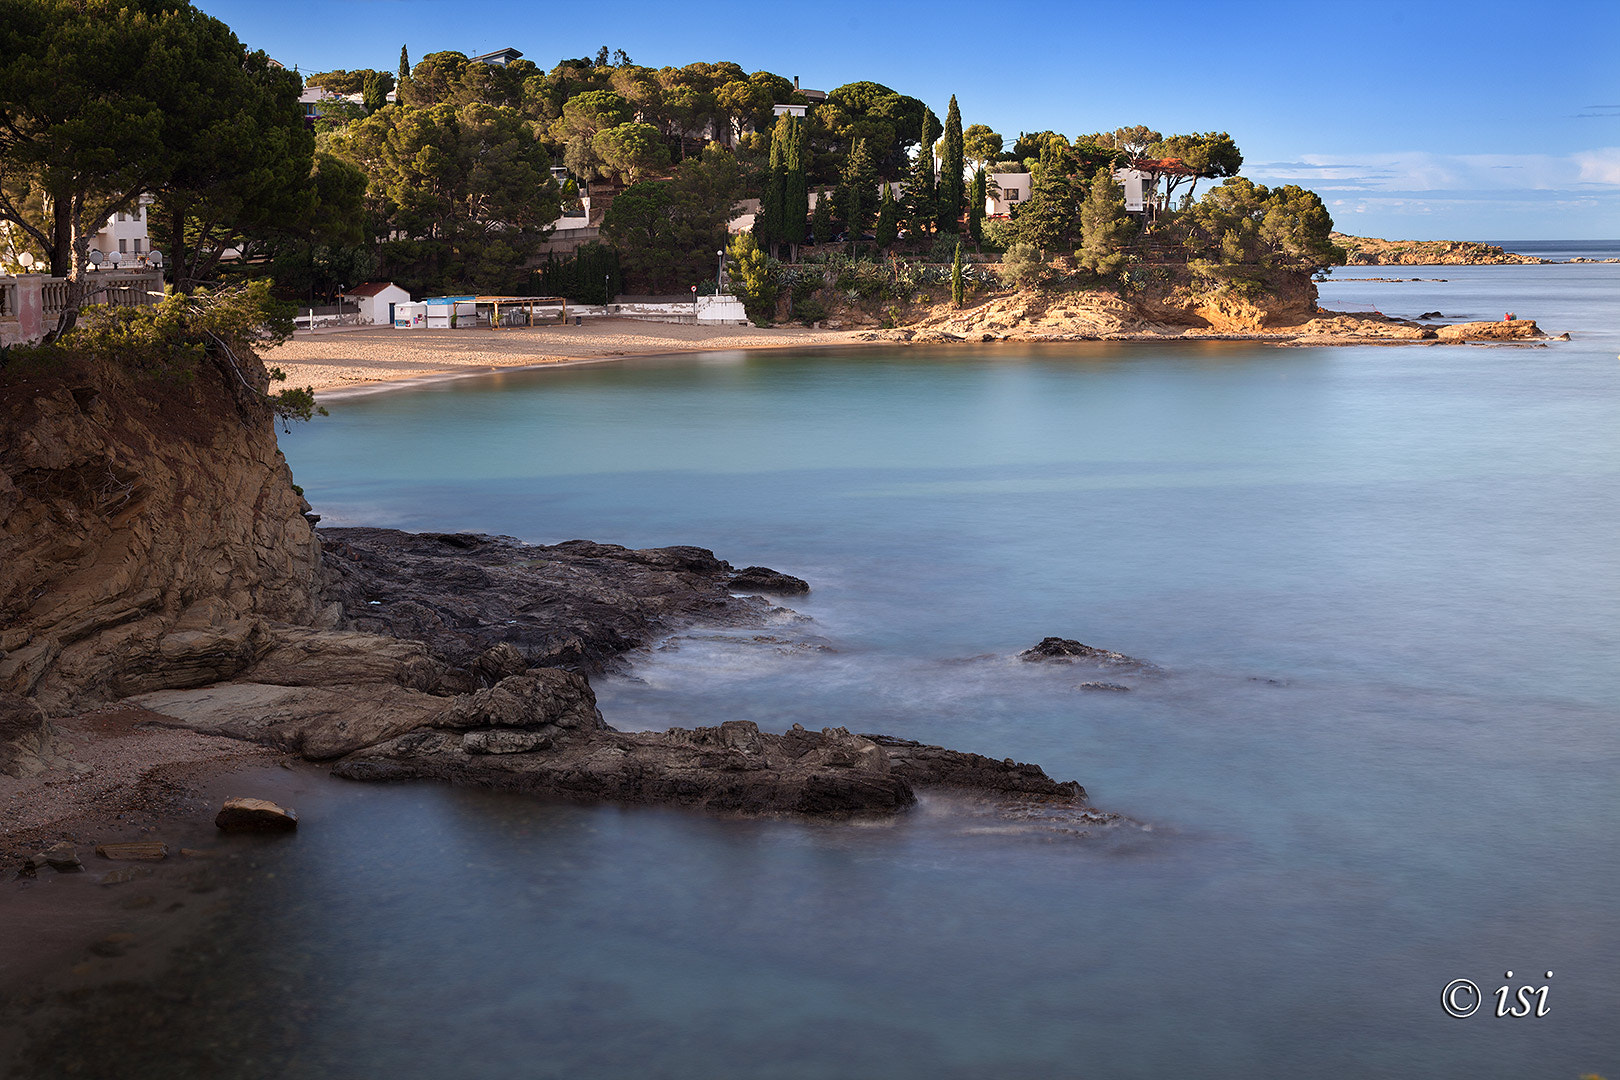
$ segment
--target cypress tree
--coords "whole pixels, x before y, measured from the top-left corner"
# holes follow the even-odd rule
[[[786,113],[779,117],[772,132],[768,174],[762,196],[760,212],[756,220],[757,240],[776,258],[779,246],[787,237],[786,218],[787,164],[793,135],[792,126],[794,118]]]
[[[982,229],[987,197],[987,178],[985,168],[981,165],[975,170],[968,195],[968,232],[970,238],[976,246],[982,244]]]
[[[963,266],[961,244],[959,240],[956,244],[952,272],[951,284],[953,303],[958,308],[962,308],[965,304],[965,289],[963,279]]]
[[[793,246],[795,254],[798,245],[804,241],[806,220],[809,214],[809,203],[806,174],[808,151],[806,126],[795,117],[791,117],[791,136],[787,142],[787,154],[785,162],[785,177],[781,240]]]
[[[828,191],[823,190],[818,192],[816,203],[811,218],[811,233],[813,241],[818,247],[829,242],[833,234],[833,219],[831,211],[831,199]]]
[[[964,199],[964,174],[965,168],[963,131],[960,112],[954,94],[950,100],[945,126],[936,199],[936,210],[939,231],[954,233],[959,231]]]
[[[398,75],[398,79],[402,82],[409,78],[411,71],[408,56],[407,47],[402,45],[400,56]]]
[[[876,222],[874,230],[876,245],[885,249],[892,245],[897,237],[899,220],[899,207],[894,198],[891,185],[885,181],[881,186]]]
[[[922,134],[905,189],[908,223],[911,235],[915,239],[931,231],[935,216],[935,176],[930,123],[931,116],[925,108],[922,126]]]

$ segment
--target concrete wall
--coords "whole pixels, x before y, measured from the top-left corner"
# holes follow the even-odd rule
[[[28,274],[15,277],[0,276],[0,344],[34,343],[54,327],[69,298],[69,280],[37,274]],[[83,284],[87,292],[83,301],[86,305],[145,306],[155,304],[163,295],[163,279],[157,271],[103,272],[87,275]]]

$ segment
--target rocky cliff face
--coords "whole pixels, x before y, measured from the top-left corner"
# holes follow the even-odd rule
[[[102,361],[23,358],[0,370],[0,691],[30,696],[51,714],[143,691],[199,685],[230,677],[255,662],[269,645],[274,621],[309,622],[316,613],[320,549],[275,438],[272,415],[222,371],[205,365],[187,381],[139,376]],[[247,379],[266,385],[262,365],[245,355]]]

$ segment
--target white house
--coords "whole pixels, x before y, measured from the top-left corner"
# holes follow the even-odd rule
[[[470,58],[470,62],[478,62],[493,66],[506,67],[523,56],[522,52],[514,48],[507,47],[502,49]]]
[[[1155,198],[1156,176],[1148,171],[1134,168],[1116,168],[1113,173],[1114,179],[1123,186],[1126,212],[1144,213]]]
[[[985,206],[986,217],[1007,217],[1017,205],[1029,199],[1032,185],[1032,175],[1027,172],[992,172],[987,175],[988,189]]]
[[[91,240],[90,247],[106,256],[120,255],[120,265],[133,266],[143,262],[151,251],[148,227],[149,208],[154,200],[152,196],[142,194],[131,211],[116,213],[113,218],[104,223]]]
[[[354,300],[358,306],[360,322],[383,326],[394,326],[397,306],[411,303],[412,298],[408,291],[390,282],[370,282],[346,291],[345,297]]]

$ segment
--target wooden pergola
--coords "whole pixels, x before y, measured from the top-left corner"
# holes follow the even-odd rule
[[[534,309],[537,305],[546,306],[559,305],[561,313],[558,322],[567,323],[566,298],[562,297],[514,296],[475,296],[474,303],[480,306],[488,305],[492,307],[491,328],[499,328],[501,324],[500,317],[500,309],[504,305],[510,308],[523,308],[526,312],[525,326],[535,326]]]

